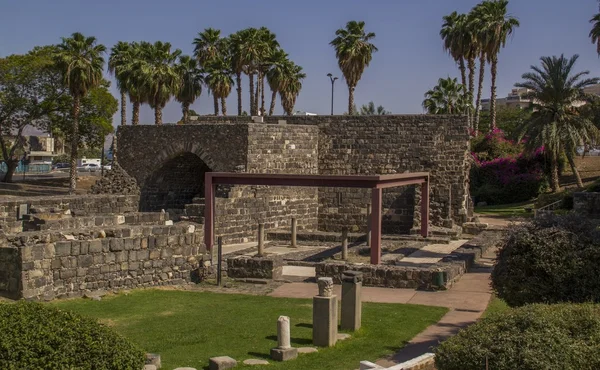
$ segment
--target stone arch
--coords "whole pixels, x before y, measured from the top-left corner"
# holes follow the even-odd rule
[[[187,204],[192,203],[194,198],[198,197],[202,198],[204,194],[204,181],[205,173],[214,170],[205,162],[204,158],[210,161],[209,157],[205,155],[201,156],[189,150],[182,150],[178,152],[168,151],[162,151],[157,158],[158,167],[145,181],[141,188],[140,201],[140,211],[146,211],[175,210],[183,210]],[[168,156],[164,153],[173,153]]]
[[[214,171],[221,172],[225,172],[225,170],[214,161],[210,154],[204,151],[197,142],[186,141],[184,142],[177,142],[162,149],[157,155],[155,161],[161,165],[181,154],[186,152],[194,154],[198,157],[209,167]]]

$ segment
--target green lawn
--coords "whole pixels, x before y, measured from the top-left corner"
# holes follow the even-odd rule
[[[160,354],[164,369],[188,366],[201,369],[207,366],[209,357],[227,355],[240,361],[250,358],[268,358],[269,350],[276,346],[276,320],[281,315],[291,316],[292,346],[311,346],[312,300],[275,298],[264,296],[157,290],[141,290],[106,298],[101,301],[79,299],[50,303],[59,307],[97,318],[137,344],[146,351]],[[273,363],[263,368],[274,369],[356,369],[361,360],[373,360],[395,351],[426,327],[438,321],[447,312],[445,308],[410,305],[363,303],[363,327],[350,339],[339,343],[333,348],[320,349],[318,353],[301,355],[295,360],[284,363]]]
[[[534,203],[530,201],[531,202],[525,202],[512,204],[500,205],[492,205],[479,207],[475,207],[475,213],[482,215],[496,216],[501,217],[533,217],[533,211],[527,212],[525,208],[529,208],[533,210]]]

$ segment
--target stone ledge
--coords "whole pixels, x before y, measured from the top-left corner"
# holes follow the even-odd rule
[[[229,278],[246,279],[271,279],[276,280],[282,278],[283,266],[283,261],[281,257],[277,256],[257,257],[240,256],[227,259],[227,273]]]

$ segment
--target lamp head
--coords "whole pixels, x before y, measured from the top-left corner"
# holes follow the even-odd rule
[[[329,73],[326,75],[331,78],[333,76],[331,75],[333,74]]]

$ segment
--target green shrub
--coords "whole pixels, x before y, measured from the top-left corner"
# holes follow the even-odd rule
[[[572,214],[561,216],[547,216],[511,228],[503,245],[499,250],[496,264],[492,273],[492,285],[497,295],[511,306],[519,306],[531,303],[585,302],[600,302],[600,272],[597,268],[600,264],[600,239],[597,227],[587,219]]]
[[[584,369],[600,369],[600,307],[592,304],[567,304],[549,305],[535,304],[490,315],[458,333],[437,348],[435,360],[438,370],[480,370],[485,368],[485,360],[488,359],[489,368],[497,370]]]
[[[0,369],[95,369],[127,369],[140,370],[144,365],[144,352],[107,327],[98,323],[94,320],[38,303],[20,302],[13,304],[0,304]]]

